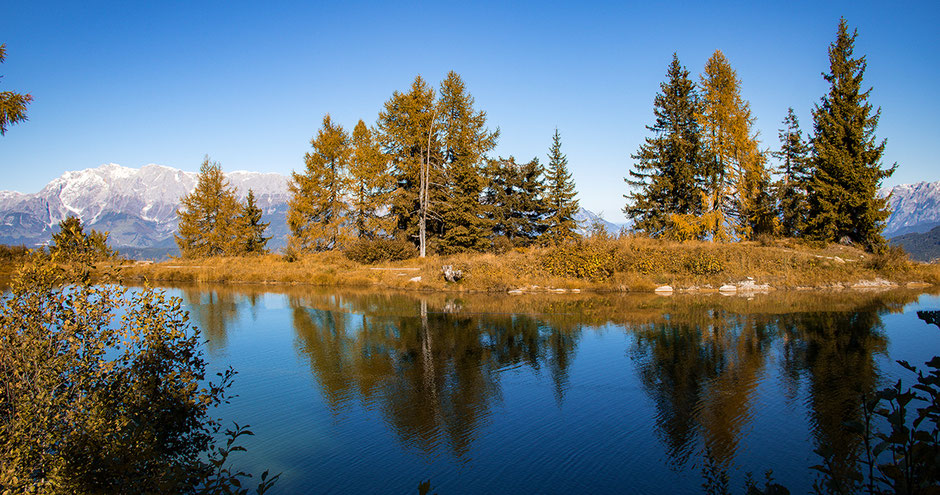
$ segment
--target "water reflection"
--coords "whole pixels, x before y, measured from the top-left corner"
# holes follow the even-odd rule
[[[556,403],[561,409],[572,386],[570,374],[585,333],[611,327],[627,336],[624,351],[644,395],[652,403],[651,424],[638,426],[655,430],[673,470],[694,469],[706,451],[723,471],[737,464],[756,413],[758,391],[771,386],[789,402],[804,400],[814,447],[825,455],[836,476],[848,477],[854,469],[859,443],[841,429],[844,422],[858,418],[860,399],[881,386],[877,359],[888,347],[881,317],[918,298],[912,292],[760,295],[750,301],[743,298],[569,295],[516,298],[477,295],[409,294],[279,288],[291,317],[297,354],[306,363],[332,415],[341,417],[358,407],[378,412],[403,446],[431,457],[447,451],[460,464],[472,460],[474,444],[503,400],[505,374],[521,368],[550,378]],[[259,292],[246,288],[185,288],[182,292],[213,347],[226,346],[226,329],[241,311],[254,310]]]
[[[493,404],[500,400],[499,370],[518,366],[529,366],[536,371],[547,367],[555,383],[557,399],[562,401],[567,381],[567,366],[577,344],[577,336],[568,332],[551,330],[528,315],[474,315],[454,310],[461,307],[459,301],[448,299],[439,304],[423,299],[404,297],[380,298],[387,304],[379,309],[375,295],[338,296],[331,294],[289,295],[289,303],[298,340],[298,348],[309,360],[310,367],[334,414],[340,414],[358,398],[364,405],[379,408],[390,426],[405,445],[433,454],[444,445],[459,459],[469,454],[474,432],[485,423]]]

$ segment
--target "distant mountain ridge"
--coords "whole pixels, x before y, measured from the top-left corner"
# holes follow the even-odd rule
[[[67,172],[53,180],[37,193],[27,194],[11,191],[0,191],[0,243],[7,244],[42,245],[49,241],[59,222],[69,215],[78,216],[88,228],[109,232],[112,245],[118,248],[174,248],[173,236],[177,226],[176,212],[181,198],[196,188],[197,174],[159,165],[152,164],[136,169],[113,164],[106,164],[95,168]],[[280,174],[237,171],[224,174],[243,198],[251,188],[268,221],[286,212],[287,192],[287,177]],[[272,223],[272,234],[284,236]]]
[[[912,232],[894,237],[890,241],[891,244],[903,247],[909,255],[911,259],[920,261],[929,262],[940,259],[940,225],[925,233]]]
[[[133,257],[158,258],[177,252],[173,236],[178,224],[176,213],[181,198],[195,189],[198,174],[152,163],[137,170],[112,163],[77,171],[68,171],[50,182],[40,192],[29,194],[12,191],[0,191],[0,244],[36,246],[48,243],[59,222],[70,215],[78,216],[88,228],[109,232],[111,245]],[[250,188],[264,213],[263,221],[271,223],[266,235],[273,237],[268,246],[275,250],[284,246],[287,233],[286,213],[289,196],[287,185],[289,178],[284,174],[235,171],[224,174],[243,200]],[[583,207],[575,215],[584,233],[598,219],[610,233],[617,233],[622,226],[605,220]]]
[[[885,237],[890,238],[909,233],[925,233],[940,224],[940,181],[900,185],[879,192],[884,196],[889,196],[889,206],[892,212],[888,219],[884,233]]]

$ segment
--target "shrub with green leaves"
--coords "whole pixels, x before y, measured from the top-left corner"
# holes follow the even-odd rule
[[[207,382],[199,334],[189,323],[180,299],[149,288],[134,292],[116,285],[94,285],[76,281],[70,270],[36,259],[22,267],[0,307],[0,485],[13,493],[247,493],[239,487],[248,474],[233,471],[225,464],[229,453],[240,450],[233,439],[251,432],[239,427],[227,432],[230,440],[225,446],[217,445],[221,424],[209,414],[223,401],[234,374],[231,369],[219,375],[217,382]],[[265,476],[258,491],[265,491],[274,481]]]

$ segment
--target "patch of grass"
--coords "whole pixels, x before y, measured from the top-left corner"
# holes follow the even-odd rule
[[[768,284],[776,289],[823,288],[837,284],[850,285],[862,280],[885,279],[896,283],[917,282],[940,284],[940,265],[910,262],[900,251],[874,255],[852,246],[832,245],[813,246],[791,240],[734,243],[674,242],[627,235],[618,239],[590,239],[564,246],[516,248],[501,253],[467,253],[390,261],[358,262],[339,252],[296,254],[288,257],[272,254],[261,256],[170,261],[149,265],[123,265],[122,274],[128,280],[199,283],[271,283],[348,286],[367,286],[430,291],[500,291],[530,287],[579,288],[598,291],[649,291],[663,283],[677,288],[718,286],[751,278],[758,284]],[[456,283],[444,282],[441,271],[442,265],[452,265],[463,272],[464,278]]]

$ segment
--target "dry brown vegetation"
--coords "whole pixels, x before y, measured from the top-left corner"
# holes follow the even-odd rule
[[[677,289],[707,290],[753,278],[755,284],[767,284],[776,289],[828,289],[879,279],[901,285],[913,282],[940,286],[940,265],[909,262],[902,252],[889,250],[886,254],[875,255],[854,247],[841,245],[813,246],[791,240],[733,243],[688,242],[680,243],[637,237],[625,237],[618,239],[593,239],[558,247],[514,249],[502,254],[473,253],[380,263],[372,265],[358,263],[337,252],[312,253],[291,261],[279,255],[176,260],[148,265],[124,265],[121,270],[126,281],[287,284],[385,288],[436,291],[476,291],[497,292],[522,288],[533,291],[555,288],[626,292],[651,291],[660,285],[670,285]],[[456,283],[444,282],[441,272],[442,265],[452,265],[463,272],[464,278]]]

